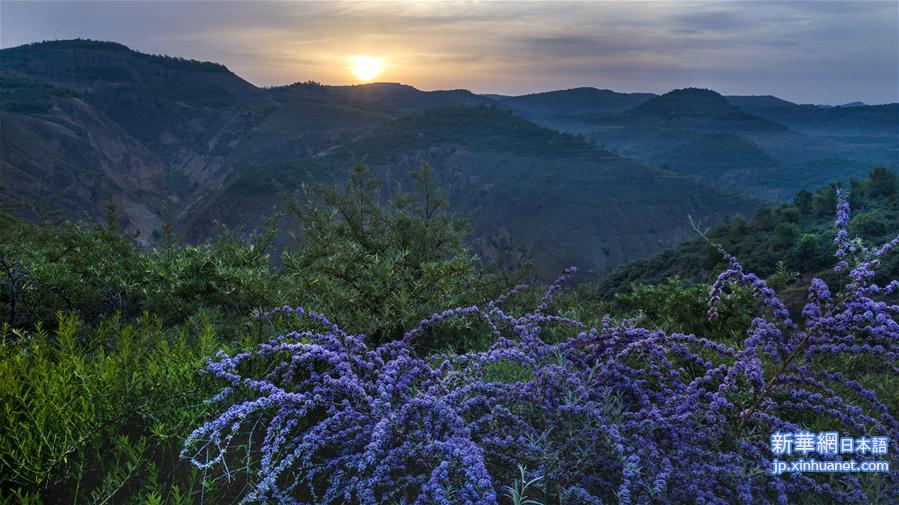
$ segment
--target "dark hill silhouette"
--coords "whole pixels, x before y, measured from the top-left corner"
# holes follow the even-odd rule
[[[304,100],[337,104],[360,109],[393,114],[398,114],[454,105],[481,105],[492,104],[494,100],[472,93],[467,90],[453,90],[423,91],[404,84],[384,82],[344,86],[332,86],[315,83],[299,83],[288,86],[271,88],[269,93],[283,101]]]
[[[726,96],[727,101],[745,111],[752,113],[757,110],[764,109],[788,108],[798,106],[794,103],[771,95],[752,95],[750,96]]]
[[[874,135],[899,139],[899,104],[866,105],[860,101],[836,107],[824,107],[806,104],[800,105],[784,101],[775,105],[769,100],[757,100],[763,97],[728,97],[729,101],[750,113],[786,125],[796,131],[812,135],[832,135],[869,136]]]
[[[727,131],[784,131],[786,127],[769,120],[754,116],[733,105],[723,96],[711,90],[695,88],[686,88],[673,91],[646,101],[623,115],[623,120],[627,123],[655,127],[677,127],[708,130]]]
[[[553,117],[603,115],[608,115],[620,113],[635,107],[656,96],[648,93],[620,93],[606,89],[599,89],[588,87],[581,87],[572,89],[531,94],[513,97],[509,97],[498,100],[501,105],[529,117]]]

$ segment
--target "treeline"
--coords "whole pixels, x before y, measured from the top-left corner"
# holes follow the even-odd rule
[[[30,43],[3,50],[4,65],[8,67],[17,67],[19,54],[37,50],[43,51],[78,50],[126,51],[132,53],[132,55],[153,63],[162,65],[172,69],[186,69],[194,71],[219,72],[228,72],[227,67],[218,63],[165,55],[148,54],[135,51],[120,43],[77,38],[69,40],[55,40]],[[82,78],[114,79],[128,76],[131,74],[115,72],[117,67],[111,66],[104,67],[98,66],[91,69],[94,73],[90,74],[81,74]]]

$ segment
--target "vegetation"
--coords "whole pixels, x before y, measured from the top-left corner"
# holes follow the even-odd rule
[[[213,401],[222,403],[218,416],[201,425],[186,441],[184,454],[200,469],[217,469],[231,479],[247,465],[251,484],[245,499],[256,502],[495,504],[501,483],[520,499],[521,488],[540,481],[533,503],[686,503],[887,502],[899,497],[899,490],[886,474],[864,479],[854,475],[816,477],[771,475],[770,433],[843,428],[874,434],[885,445],[876,454],[887,455],[886,445],[899,433],[895,395],[899,306],[881,302],[899,290],[899,279],[881,288],[870,281],[882,257],[899,245],[899,236],[883,246],[870,249],[848,238],[849,206],[839,198],[836,272],[846,286],[833,293],[820,278],[812,281],[802,323],[798,325],[765,281],[746,271],[735,258],[724,252],[730,267],[717,278],[709,293],[707,318],[718,319],[720,301],[743,289],[757,310],[742,335],[713,339],[604,320],[596,327],[548,311],[570,270],[549,287],[537,306],[518,316],[503,303],[518,290],[491,302],[438,312],[408,331],[402,339],[375,347],[365,335],[349,334],[320,314],[286,306],[263,315],[267,318],[299,317],[314,326],[279,335],[250,353],[218,355],[206,368],[225,385]],[[472,318],[497,339],[488,351],[422,356],[410,347],[423,332],[454,318]],[[552,326],[567,327],[566,336],[557,342],[545,330]],[[844,352],[864,363],[838,359]],[[489,372],[499,367],[513,372],[502,375]]]
[[[0,111],[24,113],[40,113],[50,111],[55,97],[67,97],[76,96],[73,91],[37,81],[20,74],[9,71],[0,71]]]
[[[895,105],[820,111],[764,98],[781,112],[744,110],[711,90],[686,89],[653,98],[586,89],[502,101],[519,112],[570,126],[572,134],[544,128],[497,106],[461,107],[493,100],[462,90],[425,93],[403,85],[254,87],[217,64],[142,54],[116,44],[75,39],[0,50],[3,183],[30,203],[0,202],[0,503],[232,503],[236,501],[330,503],[571,505],[605,503],[897,503],[899,474],[769,475],[770,435],[781,430],[840,430],[844,435],[889,437],[888,461],[899,465],[898,389],[899,189],[893,168],[876,168],[866,178],[798,192],[791,202],[699,232],[702,237],[620,270],[604,284],[561,290],[573,267],[545,290],[521,285],[529,272],[503,270],[477,257],[468,245],[519,266],[525,251],[546,267],[575,258],[595,275],[680,237],[686,211],[716,217],[754,203],[686,177],[613,155],[578,132],[587,132],[616,149],[755,194],[760,187],[778,198],[811,183],[849,175],[895,152]],[[61,221],[46,202],[59,195],[70,215],[102,215],[97,195],[119,189],[124,217],[109,203],[105,223]],[[423,159],[434,163],[460,210],[477,210],[471,237],[465,222],[451,214],[428,166],[400,175]],[[134,223],[152,227],[156,217],[165,218],[150,247],[136,245]],[[840,135],[823,139],[792,132],[769,114],[782,114],[783,123]],[[176,237],[195,239],[217,218],[228,219],[201,245],[182,244]],[[259,227],[279,188],[285,203]]]
[[[539,126],[509,111],[492,106],[448,107],[403,117],[385,127],[381,135],[372,138],[378,140],[376,144],[368,145],[361,143],[353,146],[361,153],[390,153],[448,143],[462,144],[476,150],[490,150],[547,158],[562,156],[569,158],[598,158],[609,157],[613,155],[580,135],[567,134]],[[407,132],[417,132],[413,136]]]
[[[5,423],[0,440],[0,490],[9,500],[36,503],[72,498],[89,503],[228,503],[245,496],[273,498],[290,481],[290,492],[328,502],[366,502],[365,488],[381,499],[447,502],[589,503],[588,498],[637,503],[648,496],[676,500],[691,488],[690,456],[670,456],[687,445],[767,444],[768,414],[811,427],[833,428],[833,421],[813,411],[790,414],[767,403],[759,418],[743,421],[738,406],[754,405],[760,393],[777,402],[794,390],[787,379],[791,364],[765,361],[760,372],[780,386],[763,393],[740,377],[719,398],[712,394],[690,408],[710,422],[698,431],[717,434],[701,443],[687,435],[697,433],[696,424],[670,425],[650,444],[628,419],[643,412],[634,401],[648,393],[672,409],[683,385],[704,373],[686,362],[703,359],[734,369],[755,362],[746,338],[762,338],[759,316],[781,325],[782,309],[733,260],[715,285],[714,318],[707,318],[709,285],[677,279],[659,285],[621,284],[614,299],[604,302],[588,284],[563,293],[559,281],[547,293],[519,287],[497,299],[521,277],[492,269],[465,250],[465,224],[449,214],[426,165],[414,174],[415,190],[386,202],[364,166],[356,165],[344,185],[319,187],[287,197],[286,209],[297,221],[294,246],[275,265],[269,254],[279,215],[248,241],[223,228],[217,240],[201,246],[178,245],[167,233],[160,248],[142,251],[119,232],[113,206],[105,226],[46,221],[33,225],[13,217],[6,205],[0,218],[0,265],[4,279],[0,293],[0,394]],[[760,216],[752,224],[736,221],[726,228],[763,226],[786,252],[820,246],[817,225],[832,222],[825,209],[836,204],[834,188],[825,188]],[[868,180],[855,182],[853,201],[864,210],[848,229],[878,235],[894,233],[895,174],[877,168]],[[843,370],[860,382],[859,396],[886,398],[867,407],[895,416],[894,375],[860,358],[843,364],[825,356],[800,362],[816,370]],[[357,365],[371,372],[344,377],[373,392],[403,386],[389,403],[374,405],[360,397],[346,398],[359,415],[413,416],[376,429],[366,418],[344,418],[332,378]],[[883,476],[818,479],[819,494],[888,504],[890,486]],[[299,392],[320,390],[319,407],[305,414],[247,407],[269,393],[255,389],[266,381]],[[232,428],[230,405],[249,410],[240,422],[269,423],[273,433],[319,445],[301,459],[285,458],[288,450],[258,428]],[[634,339],[656,342],[671,367],[665,383],[650,392],[642,380],[650,355],[624,344]],[[803,496],[787,477],[782,491],[769,489],[770,476],[755,472],[739,492],[753,503]],[[792,263],[769,269],[766,287],[795,289]],[[465,434],[431,408],[444,403],[480,430]],[[717,478],[718,489],[735,489],[737,468],[726,471],[701,470],[702,479]],[[318,363],[317,353],[341,342],[360,354]],[[311,374],[294,375],[276,364],[287,358],[309,363]],[[311,439],[301,432],[334,421],[333,438]],[[623,446],[642,449],[621,454],[611,440],[596,437],[596,430],[620,435]],[[875,345],[883,335],[858,329],[857,342]],[[402,452],[399,466],[374,467],[372,461],[390,462],[391,446]],[[215,440],[226,452],[222,460],[200,448]],[[384,428],[384,445],[377,448],[363,441]],[[763,461],[738,450],[742,464],[752,467]],[[861,400],[848,391],[840,397],[849,410]],[[409,454],[399,447],[412,438],[423,444]],[[823,276],[834,287],[844,281],[843,272]],[[889,335],[895,319],[875,317]],[[732,236],[713,228],[706,237],[726,240]],[[872,425],[868,428],[895,437],[888,427]],[[668,463],[654,459],[653,453],[669,454]],[[341,429],[363,436],[350,442]],[[780,259],[750,255],[755,263]],[[413,404],[426,410],[400,414]],[[623,360],[605,354],[636,353]],[[354,328],[358,336],[343,334],[339,328]],[[882,268],[893,268],[885,255]]]
[[[376,339],[387,340],[443,305],[472,303],[493,296],[511,280],[500,272],[490,273],[462,247],[464,225],[447,214],[427,166],[415,174],[420,192],[396,195],[392,205],[379,205],[369,191],[374,185],[360,165],[345,187],[317,188],[308,204],[291,203],[290,207],[300,219],[302,246],[286,252],[276,268],[267,254],[275,228],[271,227],[245,241],[225,229],[215,241],[199,247],[173,243],[151,250],[141,250],[117,230],[113,212],[105,226],[48,221],[32,225],[5,213],[0,220],[0,267],[4,278],[0,292],[0,334],[0,393],[5,422],[0,437],[0,489],[3,495],[26,501],[52,501],[70,495],[87,502],[199,502],[204,496],[241,491],[191,469],[178,456],[181,442],[208,408],[204,401],[213,392],[208,377],[196,373],[214,352],[252,348],[276,326],[255,320],[256,308],[301,303],[330,310],[337,322],[362,328]],[[454,337],[423,343],[421,347],[468,348],[483,344],[461,324]]]
[[[446,202],[437,189],[433,174],[425,163],[414,175],[415,194],[397,193],[390,206],[386,208],[377,202],[378,183],[367,176],[367,167],[357,162],[343,188],[324,187],[291,202],[289,208],[301,224],[303,246],[296,253],[288,251],[282,257],[282,273],[291,279],[294,289],[304,294],[305,305],[327,313],[338,315],[341,325],[357,328],[375,342],[396,340],[424,314],[429,314],[448,306],[473,303],[489,293],[498,293],[515,278],[479,262],[463,245],[467,224],[446,212]],[[419,342],[419,347],[462,350],[480,346],[482,342],[470,342],[471,332],[463,331],[450,336],[444,333],[440,342]]]
[[[70,39],[38,42],[27,44],[4,50],[5,66],[15,68],[23,68],[34,53],[49,53],[61,51],[74,51],[78,50],[99,51],[124,52],[128,53],[152,63],[162,65],[172,70],[185,69],[192,71],[213,72],[228,72],[227,68],[223,65],[216,63],[162,55],[155,55],[133,52],[125,45],[113,42],[99,41],[88,39]],[[129,77],[131,74],[127,72],[121,67],[98,65],[91,67],[79,69],[79,74],[82,79],[112,80]]]
[[[599,290],[607,298],[632,284],[661,282],[672,276],[695,282],[705,281],[727,266],[711,243],[720,244],[739,258],[748,269],[765,276],[774,274],[779,268],[796,273],[807,281],[811,275],[833,280],[826,271],[832,264],[832,247],[834,236],[832,228],[836,189],[841,185],[833,184],[813,191],[799,191],[792,201],[775,208],[761,208],[751,221],[738,217],[729,223],[704,230],[706,236],[683,242],[677,246],[645,260],[632,263],[615,271]],[[899,190],[895,173],[882,167],[872,169],[867,179],[851,179],[848,189],[850,202],[857,213],[849,229],[856,235],[871,242],[886,241],[895,236],[899,219]],[[879,280],[896,277],[899,273],[899,261],[894,257],[884,259]]]

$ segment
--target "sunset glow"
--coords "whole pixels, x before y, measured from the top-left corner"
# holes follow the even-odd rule
[[[790,101],[838,105],[858,100],[871,104],[897,101],[897,48],[897,2],[853,1],[851,10],[834,1],[832,8],[821,8],[822,2],[770,1],[762,8],[754,1],[703,2],[673,1],[641,2],[620,1],[572,2],[560,8],[557,2],[498,2],[416,2],[387,0],[376,2],[174,2],[4,1],[0,22],[0,47],[11,47],[39,40],[86,38],[115,41],[139,51],[220,62],[256,86],[275,86],[310,80],[336,85],[377,81],[401,82],[422,89],[468,89],[476,92],[512,95],[581,87],[660,93],[689,86],[710,87],[724,94],[772,94]],[[836,32],[843,42],[833,42]],[[817,83],[809,88],[809,77]]]
[[[377,77],[381,72],[384,67],[380,58],[369,56],[354,56],[352,59],[352,64],[351,71],[360,81],[367,82],[371,81]]]

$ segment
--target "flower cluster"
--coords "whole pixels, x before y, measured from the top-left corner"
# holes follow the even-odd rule
[[[740,345],[729,345],[699,336],[665,332],[606,319],[596,328],[547,312],[551,301],[573,269],[551,285],[537,307],[519,316],[502,309],[505,297],[489,304],[449,310],[424,320],[401,340],[370,348],[364,335],[350,335],[319,314],[285,306],[264,316],[291,313],[314,321],[318,328],[281,335],[250,353],[216,356],[207,370],[228,384],[215,401],[234,400],[219,416],[198,428],[185,443],[184,454],[200,467],[223,466],[237,453],[246,453],[256,477],[246,501],[301,503],[495,504],[516,477],[535,479],[542,503],[590,504],[613,503],[787,503],[801,493],[811,493],[825,501],[867,502],[866,492],[858,476],[766,475],[771,457],[768,435],[778,431],[800,431],[811,423],[861,434],[886,434],[894,467],[899,449],[899,427],[893,411],[855,376],[846,356],[864,356],[868,373],[899,374],[899,306],[883,301],[899,291],[899,281],[880,287],[870,282],[882,257],[899,239],[874,250],[847,239],[848,208],[841,194],[837,228],[838,271],[847,277],[845,289],[834,295],[823,280],[812,279],[801,324],[793,321],[788,310],[762,279],[744,271],[737,259],[727,255],[730,267],[718,277],[710,293],[710,317],[716,317],[716,304],[738,283],[749,287],[761,307]],[[497,338],[490,350],[459,355],[417,356],[410,343],[424,331],[439,331],[439,322],[454,317],[478,317]],[[547,325],[571,328],[567,339],[543,339]],[[892,472],[885,500],[899,499],[899,474]]]

